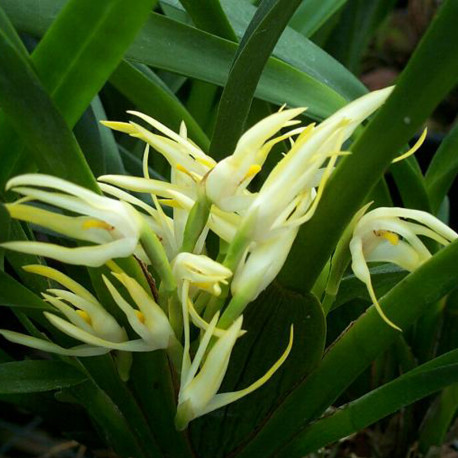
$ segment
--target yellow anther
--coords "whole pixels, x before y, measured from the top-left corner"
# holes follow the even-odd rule
[[[143,324],[145,323],[145,318],[144,314],[140,311],[139,310],[135,310],[135,314],[140,322]]]
[[[261,170],[261,166],[257,164],[254,164],[250,166],[247,172],[244,177],[243,181],[256,175]]]
[[[208,282],[193,282],[193,285],[199,288],[200,289],[208,289],[212,288],[213,284],[214,283]]]
[[[385,239],[393,245],[397,245],[399,242],[399,237],[397,234],[390,231],[382,230],[377,230],[373,232],[376,236],[381,237]]]
[[[180,164],[176,164],[175,168],[179,171],[186,174],[187,175],[194,180],[195,180],[195,178],[193,174],[186,168],[182,165]]]
[[[92,324],[92,322],[91,318],[87,312],[83,310],[76,310],[76,312],[84,321],[90,325]]]
[[[86,230],[88,229],[95,228],[104,229],[108,231],[112,231],[114,228],[113,226],[103,221],[98,220],[94,219],[89,219],[91,220],[87,220],[82,224],[82,228]]]
[[[182,206],[177,200],[173,199],[158,199],[158,203],[159,203],[162,205],[174,208],[182,208]]]
[[[200,157],[196,157],[195,160],[199,163],[210,168],[213,168],[215,165],[216,164],[208,159]]]

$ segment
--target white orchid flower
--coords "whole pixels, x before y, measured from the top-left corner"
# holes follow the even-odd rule
[[[205,184],[207,196],[216,206],[225,211],[239,211],[247,209],[254,196],[246,191],[247,186],[261,169],[270,151],[275,144],[298,133],[297,129],[270,140],[269,139],[284,127],[299,123],[291,120],[304,111],[304,108],[297,108],[277,112],[267,117],[259,122],[242,135],[237,144],[235,151],[216,165],[208,175]]]
[[[386,208],[382,207],[373,210],[362,217],[356,225],[353,232],[353,237],[350,243],[350,248],[352,259],[352,269],[356,277],[366,284],[371,299],[384,321],[394,328],[400,330],[384,313],[378,301],[371,280],[370,273],[367,263],[372,262],[382,262],[393,263],[410,272],[417,268],[432,256],[430,252],[419,236],[427,237],[445,246],[451,241],[457,238],[458,234],[432,215],[423,211],[400,208]]]
[[[181,374],[181,379],[175,423],[178,430],[182,430],[186,428],[189,422],[198,417],[225,406],[249,394],[267,382],[288,357],[293,341],[293,329],[291,326],[290,340],[286,350],[265,375],[248,387],[242,390],[226,393],[218,393],[227,370],[232,350],[240,333],[243,319],[241,315],[232,325],[216,342],[208,352],[204,362],[204,357],[207,351],[219,317],[219,312],[213,318],[202,338],[199,346],[191,365],[185,367]]]
[[[150,351],[157,348],[152,346],[150,341],[143,340],[144,336],[139,333],[141,339],[128,341],[127,333],[88,290],[58,270],[42,265],[31,265],[23,267],[27,272],[34,273],[55,281],[67,289],[50,288],[42,294],[44,298],[60,315],[44,311],[45,316],[52,325],[69,336],[86,344],[67,349],[49,341],[1,329],[0,333],[8,340],[34,348],[64,355],[75,356],[92,356],[105,353],[114,350],[133,352],[140,351]]]
[[[232,276],[232,272],[221,264],[204,255],[197,255],[190,253],[182,252],[176,257],[172,263],[172,269],[178,284],[183,284],[183,282],[187,282],[191,285],[208,292],[213,295],[217,296],[222,293],[220,284],[228,284],[228,279]]]
[[[2,247],[13,250],[48,257],[65,263],[95,267],[103,265],[107,260],[129,256],[137,249],[144,222],[132,206],[124,202],[102,196],[70,182],[52,176],[40,174],[26,174],[14,178],[9,181],[6,188],[20,194],[25,197],[16,202],[5,205],[12,218],[32,223],[78,240],[90,242],[94,245],[69,248],[50,243],[26,241],[3,242]],[[27,204],[31,201],[53,206],[57,209],[71,212],[79,216],[70,216]]]
[[[273,235],[268,229],[275,231],[288,226],[303,224],[312,217],[321,196],[322,191],[338,157],[342,152],[343,143],[349,138],[357,127],[378,108],[382,105],[393,89],[387,88],[382,90],[370,93],[345,106],[333,115],[317,126],[313,124],[306,127],[299,135],[290,150],[277,164],[267,178],[246,214],[246,218],[253,221],[254,240],[268,239]],[[311,194],[317,176],[327,161],[327,164],[316,194],[311,201]]]

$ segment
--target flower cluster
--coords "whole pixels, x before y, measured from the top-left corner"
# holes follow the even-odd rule
[[[103,122],[105,126],[137,138],[145,143],[144,177],[109,175],[99,177],[101,195],[52,176],[36,174],[21,175],[9,181],[7,188],[23,197],[5,206],[12,217],[39,226],[46,233],[47,241],[11,241],[3,244],[4,248],[37,255],[63,263],[93,267],[93,276],[99,278],[97,296],[62,272],[46,265],[25,266],[27,271],[47,278],[51,286],[42,296],[51,309],[44,316],[57,329],[81,344],[68,348],[43,338],[29,336],[6,330],[0,332],[8,340],[42,350],[70,356],[94,356],[114,350],[120,356],[140,351],[166,350],[180,379],[176,425],[181,430],[193,419],[233,402],[264,384],[287,358],[293,343],[293,331],[284,352],[264,376],[246,389],[231,393],[218,393],[227,370],[233,347],[245,332],[242,328],[244,310],[274,279],[284,264],[300,226],[312,217],[319,203],[324,188],[340,156],[347,154],[343,146],[354,130],[385,101],[392,89],[388,88],[367,95],[351,103],[320,124],[301,127],[296,119],[304,109],[283,109],[259,122],[241,137],[233,154],[217,163],[189,139],[184,125],[175,133],[151,117],[135,112],[130,113],[154,129],[155,134],[136,122]],[[431,216],[423,213],[398,209],[376,209],[358,220],[350,246],[355,275],[365,283],[382,317],[393,326],[381,310],[372,287],[367,262],[394,262],[409,270],[414,269],[431,255],[417,235],[425,235],[445,245],[457,235]],[[291,146],[256,190],[248,188],[262,170],[273,147],[284,140]],[[149,178],[148,157],[150,147],[163,156],[171,167],[170,182]],[[207,256],[206,241],[210,230],[221,239],[221,250],[217,261]],[[57,235],[78,241],[76,246],[50,243]],[[139,269],[128,270],[123,259],[128,257]],[[152,198],[144,199],[132,193],[145,193]],[[404,221],[401,217],[415,220],[423,224]],[[111,306],[105,305],[106,297],[110,298]]]

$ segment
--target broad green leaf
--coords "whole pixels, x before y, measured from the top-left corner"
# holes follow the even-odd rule
[[[266,422],[259,433],[255,435],[239,456],[255,458],[273,454],[287,444],[295,434],[302,430],[308,423],[321,415],[374,359],[389,347],[397,338],[399,333],[384,322],[372,305],[327,351],[318,366],[286,399]],[[419,317],[427,311],[428,307],[456,287],[458,279],[458,241],[456,241],[437,253],[417,270],[409,275],[380,300],[381,305],[387,316],[404,330],[408,329]]]
[[[173,130],[178,131],[182,120],[186,125],[189,137],[203,148],[208,149],[209,141],[207,137],[200,127],[175,95],[161,80],[156,74],[145,66],[133,65],[125,61],[118,66],[114,73],[110,76],[110,83],[112,84],[141,111],[151,116],[156,118]]]
[[[232,62],[227,81],[219,103],[215,126],[209,150],[210,155],[218,160],[230,154],[235,148],[238,140],[243,133],[253,97],[260,78],[267,61],[277,41],[300,2],[300,0],[263,0],[257,10],[246,30]]]
[[[237,48],[236,44],[157,14],[153,13],[126,54],[126,58],[168,71],[188,76],[219,85],[225,85],[229,69]],[[321,118],[329,115],[342,106],[347,98],[354,98],[333,88],[334,72],[330,65],[322,64],[322,72],[319,78],[311,71],[307,73],[275,58],[270,58],[256,91],[256,97],[281,105],[285,103],[292,106],[309,106],[308,116]],[[48,3],[53,3],[56,11],[58,7],[53,0],[24,0],[20,3],[25,7],[18,9],[15,0],[1,0],[1,4],[17,28],[34,35],[42,35],[50,24],[52,19]],[[38,1],[40,5],[47,4],[37,21]],[[317,65],[316,57],[310,64],[310,68]],[[327,56],[327,61],[335,62]]]
[[[133,355],[133,364],[131,374],[133,390],[143,410],[159,446],[163,452],[163,456],[181,457],[186,458],[196,456],[192,450],[186,433],[176,432],[174,421],[176,406],[176,400],[173,392],[173,380],[169,368],[169,362],[164,351],[156,351],[148,353],[137,353]]]
[[[315,32],[335,13],[345,4],[347,0],[303,0],[301,5],[297,10],[290,23],[290,26],[305,36],[310,37]]]
[[[266,384],[248,396],[225,408],[211,413],[194,422],[191,426],[191,435],[201,457],[214,457],[225,456],[255,429],[286,393],[309,373],[318,363],[323,353],[326,329],[322,307],[313,295],[304,296],[291,293],[274,284],[263,293],[249,306],[244,314],[243,329],[247,329],[247,334],[239,340],[234,349],[227,374],[220,391],[224,392],[233,391],[245,388],[265,374],[286,348],[289,339],[290,325],[294,324],[294,340],[291,352],[284,364]]]
[[[365,198],[380,178],[401,149],[418,129],[435,107],[457,82],[458,68],[458,55],[450,44],[458,41],[458,29],[454,20],[458,13],[458,1],[445,1],[401,76],[394,91],[372,120],[364,131],[350,147],[352,154],[344,158],[331,177],[318,207],[312,219],[302,227],[294,244],[287,262],[280,276],[281,280],[285,285],[301,290],[307,290],[311,288],[332,252],[342,232],[356,211],[361,208]],[[349,183],[357,183],[357,186],[349,186]],[[297,266],[301,266],[299,276]]]
[[[368,393],[364,396],[341,407],[334,413],[318,421],[304,430],[289,444],[282,451],[282,456],[295,457],[301,457],[339,439],[361,430],[392,413],[453,383],[458,381],[458,362],[427,370],[420,367],[398,378],[391,382]],[[458,355],[454,352],[455,360],[458,361]],[[456,408],[456,399],[452,398],[448,401],[455,401]],[[440,356],[437,360],[441,360]]]
[[[137,0],[127,3],[122,0],[115,0],[108,2],[94,2],[90,0],[56,1],[31,5],[3,0],[0,5],[8,9],[8,14],[20,18],[30,13],[32,20],[37,20],[37,10],[49,17],[47,27],[52,23],[51,27],[37,47],[32,56],[32,61],[40,80],[53,99],[68,125],[73,127],[86,108],[119,63],[125,51],[144,22],[154,2],[153,0]],[[2,162],[2,170],[0,174],[0,185],[3,185],[12,172],[15,163],[20,157],[26,138],[10,135],[1,141],[0,155]],[[0,134],[6,130],[4,123],[0,123]],[[65,3],[65,7],[54,22],[55,17]],[[57,168],[55,174],[60,173]]]
[[[40,298],[16,280],[6,273],[0,270],[0,304],[5,306],[22,308],[27,309],[36,309],[46,311],[46,310],[50,311],[55,310]]]
[[[144,444],[144,452],[140,456],[158,457],[162,456],[159,451],[156,440],[150,428],[143,412],[130,389],[121,381],[111,355],[105,355],[91,358],[81,358],[80,361],[95,383],[92,385],[86,384],[70,389],[71,394],[76,396],[80,402],[97,422],[107,421],[109,429],[124,428],[123,434],[135,436],[137,444]],[[105,405],[108,410],[101,406],[102,411],[98,411],[97,407],[92,405],[91,400],[80,397],[82,392],[87,392],[95,398],[92,402],[97,402],[97,398]],[[117,424],[113,424],[105,416],[114,407],[118,412]],[[125,445],[121,438],[111,438]],[[164,392],[160,392],[163,397]],[[128,456],[138,456],[136,454]],[[153,369],[157,370],[155,365]]]
[[[69,364],[57,361],[25,360],[27,361],[9,362],[0,364],[0,394],[28,393],[58,390],[84,382],[86,380],[86,376]]]
[[[428,192],[431,202],[433,212],[437,212],[439,207],[453,182],[458,171],[458,125],[456,125],[442,142],[439,148],[435,154],[427,171],[425,179]]]
[[[78,183],[94,190],[98,188],[93,176],[75,139],[58,110],[41,84],[31,64],[14,46],[4,33],[0,30],[0,104],[6,115],[23,142],[28,145],[35,161],[40,166],[40,170],[45,173],[51,173]]]
[[[340,94],[348,101],[362,95],[367,91],[363,84],[350,72],[343,66],[311,41],[288,26],[278,41],[273,51],[274,56],[301,71],[323,82]],[[242,38],[252,18],[257,9],[247,0],[240,0],[235,3],[231,0],[222,0],[222,5],[239,39]],[[177,0],[164,0],[160,3],[166,3],[171,7],[178,9],[180,6]]]
[[[148,443],[148,451],[142,448],[137,437],[134,434],[128,420],[119,409],[119,408],[107,394],[94,383],[89,381],[70,388],[66,391],[80,403],[87,411],[103,434],[103,437],[119,456],[123,458],[133,457],[138,458],[156,457],[158,458],[162,456],[154,446],[154,443]]]

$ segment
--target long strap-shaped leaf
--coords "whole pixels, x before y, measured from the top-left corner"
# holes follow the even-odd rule
[[[92,190],[97,190],[98,186],[72,133],[49,96],[41,84],[31,64],[1,30],[0,33],[0,104],[16,132],[24,143],[29,145],[33,158],[40,166],[41,171],[45,173],[51,173],[78,183]],[[2,159],[2,167],[7,166]]]
[[[72,366],[63,362],[56,361],[32,360],[27,360],[23,361],[17,361],[0,364],[0,394],[29,393],[57,390],[78,384],[86,380],[86,376]]]
[[[210,155],[218,160],[230,154],[235,148],[238,139],[242,134],[257,84],[266,63],[276,43],[292,15],[300,3],[300,0],[263,0],[247,29],[235,56],[219,105],[215,128],[210,147]]]
[[[458,381],[458,349],[443,357],[440,357],[368,393],[362,397],[344,406],[333,414],[314,423],[302,432],[286,447],[281,452],[281,456],[296,457],[301,457],[330,443],[347,436],[370,425],[392,413],[453,383]],[[431,363],[435,363],[436,367],[430,368]],[[454,363],[449,361],[451,355]],[[445,360],[445,364],[440,363]]]
[[[311,288],[332,252],[341,234],[355,212],[362,206],[364,199],[407,141],[411,138],[434,108],[453,87],[458,79],[458,54],[453,44],[458,41],[458,28],[455,23],[458,12],[458,2],[449,0],[444,3],[403,73],[392,95],[350,149],[353,153],[344,159],[331,178],[313,218],[300,231],[281,276],[283,284],[302,290]],[[296,273],[300,265],[300,276]]]
[[[154,0],[137,0],[130,2],[115,0],[108,2],[94,2],[90,0],[73,0],[67,3],[33,53],[31,59],[41,82],[53,99],[68,125],[73,127],[93,98],[101,88],[120,61],[126,49],[130,45],[154,4]],[[8,136],[8,142],[0,140],[0,159],[2,163],[0,174],[0,184],[2,188],[23,148],[20,138]],[[51,19],[55,13],[55,4],[50,8],[40,3],[40,11],[49,13]],[[67,166],[77,180],[78,171],[66,163]],[[28,6],[15,4],[23,14]],[[31,8],[29,13],[36,17],[37,8]],[[7,130],[0,124],[0,132]],[[2,2],[2,6],[8,7],[8,2]],[[58,168],[53,174],[59,174]],[[46,115],[42,110],[41,117]]]
[[[236,44],[158,14],[153,13],[126,54],[127,59],[222,86],[226,83],[231,63],[237,49]],[[346,99],[352,99],[362,91],[354,76],[328,55],[310,42],[305,42],[301,48],[303,64],[300,68],[295,64],[284,62],[277,58],[270,58],[256,90],[256,97],[280,105],[285,103],[291,106],[308,106],[308,116],[319,118],[326,117],[344,105]],[[18,30],[40,36],[44,33],[62,4],[62,0],[23,0],[19,3],[14,0],[1,0],[1,4]]]
[[[312,420],[320,416],[370,363],[393,343],[398,335],[397,331],[386,325],[372,306],[332,345],[315,371],[288,396],[263,427],[242,452],[240,456],[250,458],[269,456],[283,447]],[[455,287],[458,280],[458,240],[435,255],[417,270],[406,277],[380,301],[385,312],[395,323],[405,330],[427,310],[429,305],[441,298]]]

